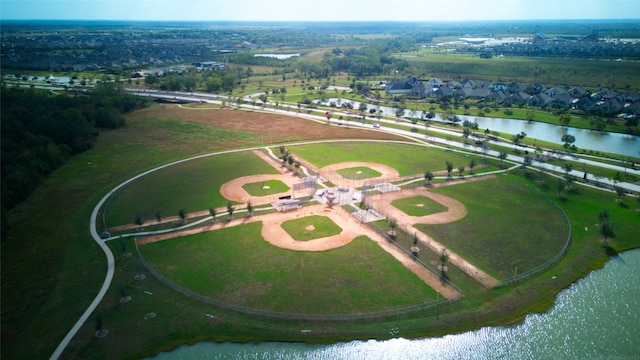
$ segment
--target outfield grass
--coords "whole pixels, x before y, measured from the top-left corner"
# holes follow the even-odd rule
[[[368,238],[360,237],[344,247],[321,252],[300,252],[276,248],[265,241],[260,237],[261,223],[257,222],[202,234],[195,235],[144,245],[141,250],[147,262],[165,277],[177,284],[202,295],[242,306],[280,312],[325,314],[330,313],[362,313],[421,303],[435,299],[437,293]]]
[[[471,159],[475,159],[477,164],[481,162],[481,156],[452,152],[437,148],[394,143],[346,142],[335,142],[337,143],[315,144],[289,147],[289,150],[320,168],[333,164],[354,161],[371,161],[392,167],[398,171],[400,176],[423,174],[427,169],[433,172],[446,170],[446,161],[454,162],[454,167],[461,165],[468,165]]]
[[[399,209],[408,215],[413,216],[424,216],[447,211],[448,209],[447,207],[427,197],[423,196],[414,196],[416,197],[405,198],[401,199],[393,200],[391,204],[395,207]]]
[[[345,168],[337,170],[337,173],[348,179],[366,179],[380,177],[382,174],[375,170],[368,167],[354,167],[350,168]]]
[[[281,226],[294,240],[300,241],[304,241],[322,238],[339,234],[343,230],[329,218],[324,216],[314,215],[296,219],[294,219],[283,222]],[[313,229],[310,228],[312,225]]]
[[[181,208],[191,212],[206,210],[211,207],[218,208],[226,206],[228,200],[221,195],[219,189],[224,183],[239,177],[258,174],[278,174],[277,170],[249,151],[210,157],[206,157],[185,162],[156,171],[143,177],[119,191],[114,197],[108,208],[106,219],[109,226],[113,226],[134,223],[137,215],[141,216],[143,221],[155,219],[158,212],[162,217],[177,216]]]
[[[254,196],[264,196],[286,192],[290,190],[290,188],[280,180],[267,180],[269,181],[251,183],[243,185],[242,187],[249,195]]]
[[[538,192],[518,183],[499,178],[435,188],[433,192],[449,196],[463,202],[468,212],[466,217],[453,223],[432,225],[416,225],[416,228],[425,233],[499,280],[508,278],[516,272],[523,273],[545,263],[561,251],[569,234],[569,229],[562,212]]]

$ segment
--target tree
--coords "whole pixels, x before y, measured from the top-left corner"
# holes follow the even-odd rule
[[[446,162],[446,167],[448,175],[448,177],[451,177],[451,173],[453,169],[453,162],[447,161]]]
[[[471,130],[470,128],[465,126],[463,129],[463,133],[462,135],[465,145],[468,141],[468,139],[471,134]]]
[[[595,116],[591,118],[590,124],[592,128],[598,131],[603,131],[606,127],[607,126],[606,122],[603,118],[596,116]]]
[[[598,213],[598,221],[601,235],[603,236],[603,242],[608,245],[608,240],[615,237],[614,227],[616,223],[609,223],[609,213],[606,208]]]
[[[102,315],[100,314],[98,314],[95,319],[95,325],[96,335],[104,333],[103,332],[103,324]]]
[[[527,134],[524,132],[520,132],[520,133],[513,136],[512,140],[515,146],[517,147],[523,141]]]
[[[500,166],[503,167],[503,160],[507,158],[507,156],[508,156],[506,152],[500,152],[498,158],[499,156],[500,162]]]
[[[426,182],[426,185],[429,185],[431,181],[434,177],[434,174],[430,171],[427,170],[424,175],[424,178]]]
[[[571,116],[570,113],[566,112],[562,114],[561,114],[559,118],[559,121],[562,126],[567,127],[569,124],[571,120]]]
[[[186,221],[187,213],[185,209],[184,208],[179,210],[179,214],[178,214],[180,218],[182,223],[184,224]]]
[[[570,178],[570,174],[572,170],[573,166],[571,163],[566,163],[563,165],[563,169],[565,172],[565,176],[568,181]]]
[[[388,219],[387,222],[389,226],[391,229],[388,233],[392,240],[395,239],[396,235],[395,229],[397,225],[396,221],[393,219]]]
[[[209,213],[212,218],[214,222],[216,222],[216,218],[217,212],[215,208],[214,207],[210,207],[209,209]]]
[[[576,141],[575,137],[573,135],[565,134],[561,137],[561,141],[563,142],[563,147],[566,149],[570,148],[572,144]]]
[[[442,249],[442,251],[439,258],[440,262],[440,264],[439,268],[442,282],[443,282],[447,279],[446,270],[446,265],[448,261],[449,257],[446,251],[446,249]]]
[[[417,245],[419,240],[416,233],[414,231],[413,240],[413,246],[411,247],[412,255],[413,257],[417,257],[419,250],[418,246]]]
[[[401,117],[404,116],[405,110],[403,107],[400,107],[396,110],[395,114],[398,122],[399,122]]]
[[[464,173],[465,167],[463,166],[459,166],[457,170],[458,170],[458,174],[459,176],[463,176],[463,171]]]
[[[160,213],[159,209],[156,213],[156,221],[159,223],[163,222],[162,221],[161,211]]]
[[[615,186],[614,189],[617,195],[617,200],[621,205],[622,207],[621,196],[625,194],[625,192],[624,188],[617,186]]]
[[[616,186],[618,182],[622,181],[622,173],[621,175],[620,171],[616,171],[612,179],[614,183],[614,187]]]
[[[473,168],[475,167],[476,163],[475,159],[471,159],[469,165],[470,170],[470,174],[472,174]]]
[[[609,214],[608,209],[602,209],[598,214],[598,224],[600,225],[608,221],[610,215]]]
[[[534,119],[535,118],[535,114],[533,110],[527,110],[525,116],[526,120],[531,123]]]
[[[233,216],[234,208],[232,202],[229,201],[227,204],[227,210],[229,217],[228,219],[229,221],[232,220]]]
[[[252,207],[251,201],[248,201],[246,209],[247,209],[248,216],[251,217],[252,215],[253,209],[253,205]]]
[[[532,165],[532,161],[533,163],[531,156],[527,154],[527,155],[524,156],[523,161],[523,168],[526,175],[527,173],[527,167]]]
[[[140,229],[142,227],[143,221],[140,215],[138,214],[136,214],[135,224],[139,227],[137,228]]]
[[[359,108],[358,108],[362,115],[363,123],[364,121],[365,113],[367,110],[367,104],[363,102],[362,101],[359,105]]]
[[[558,178],[557,186],[558,192],[558,198],[561,199],[562,199],[562,192],[565,188],[566,186],[565,182],[562,178]]]
[[[600,232],[603,237],[603,240],[604,244],[608,244],[610,239],[615,237],[614,226],[616,224],[608,223],[610,222],[606,222],[600,225]]]
[[[262,93],[264,94],[259,95],[259,98],[263,105],[262,105],[263,107],[266,106],[268,99],[268,95],[266,93]]]

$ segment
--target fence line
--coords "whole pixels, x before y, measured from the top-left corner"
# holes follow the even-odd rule
[[[555,264],[566,254],[571,243],[572,227],[569,218],[561,207],[542,192],[538,191],[539,195],[540,195],[548,202],[558,209],[561,213],[563,217],[568,228],[568,233],[563,246],[561,250],[553,257],[549,260],[542,264],[532,269],[522,273],[514,276],[509,277],[500,281],[503,285],[517,281],[526,278],[542,271],[550,267]]]
[[[448,305],[461,298],[449,299],[443,298],[412,305],[384,310],[361,313],[329,314],[319,314],[285,313],[247,307],[228,303],[207,297],[184,288],[172,282],[153,269],[146,261],[141,253],[136,239],[135,243],[136,251],[140,261],[147,270],[151,274],[162,283],[179,292],[196,300],[221,308],[245,314],[260,316],[269,318],[299,321],[314,321],[335,322],[370,319],[382,318],[407,314],[433,308],[437,306]]]
[[[388,242],[392,244],[398,249],[410,257],[416,262],[439,278],[449,286],[456,290],[458,293],[463,294],[462,290],[448,279],[442,277],[441,273],[422,261],[422,260],[414,256],[410,251],[406,249],[391,238],[390,238],[388,234],[384,229],[373,223],[367,223],[366,225],[379,234],[385,238]],[[458,298],[454,299],[457,300]]]

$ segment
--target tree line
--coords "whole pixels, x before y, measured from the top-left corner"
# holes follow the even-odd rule
[[[126,124],[122,114],[144,106],[147,100],[125,93],[117,84],[99,84],[92,92],[85,94],[55,94],[37,89],[3,88],[0,94],[1,115],[1,202],[3,218],[6,210],[11,209],[30,195],[46,176],[59,167],[72,156],[92,148],[100,128],[117,128]],[[3,228],[6,222],[2,220]]]

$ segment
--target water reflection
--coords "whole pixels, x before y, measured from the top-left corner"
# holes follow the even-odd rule
[[[461,119],[473,122],[477,120],[480,130],[488,130],[511,134],[518,134],[524,131],[527,135],[526,142],[535,139],[558,144],[562,144],[561,139],[563,135],[568,133],[576,138],[575,146],[581,149],[587,149],[635,157],[640,156],[640,140],[635,136],[625,134],[601,132],[584,129],[567,128],[551,124],[501,118],[493,118],[461,115]],[[385,116],[396,117],[396,108],[367,104],[367,114],[371,116],[368,109],[380,110]],[[339,104],[347,102],[353,103],[353,113],[359,113],[360,102],[347,99],[330,98],[323,104],[328,105],[332,102]],[[405,117],[423,118],[423,111],[407,109],[403,112]]]

